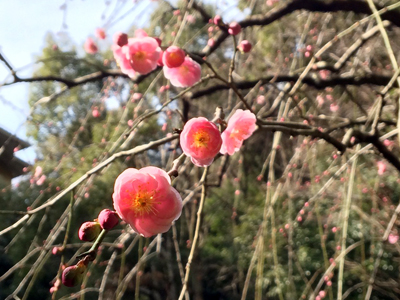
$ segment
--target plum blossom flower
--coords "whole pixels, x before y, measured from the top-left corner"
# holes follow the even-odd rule
[[[197,166],[202,167],[209,166],[213,162],[214,158],[220,150],[222,142],[220,133],[216,125],[205,118],[201,117],[190,119],[185,125],[180,137],[180,144],[183,151],[187,156],[191,157],[191,161]]]
[[[169,68],[175,68],[180,66],[185,60],[185,52],[180,48],[176,46],[170,46],[163,52],[163,56],[162,60],[163,64]]]
[[[141,74],[147,74],[157,68],[157,63],[161,54],[161,49],[155,39],[147,36],[139,35],[143,37],[137,37],[128,39],[128,44],[122,47],[122,52],[128,60],[133,70]]]
[[[239,150],[242,145],[244,140],[250,137],[255,130],[256,126],[256,119],[255,115],[248,110],[237,109],[233,116],[229,119],[227,128],[222,134],[222,146],[220,150],[221,154],[227,154],[232,155]]]
[[[148,37],[148,35],[145,30],[141,29],[137,29],[136,31],[135,29],[135,37],[138,38]]]
[[[45,176],[47,175],[41,175],[40,177],[36,182],[37,185],[40,186],[44,183],[47,177]]]
[[[34,176],[33,177],[37,178],[42,174],[43,170],[41,166],[37,166],[35,170]]]
[[[175,68],[169,68],[166,66],[163,67],[165,77],[170,80],[171,84],[177,87],[188,87],[192,86],[200,80],[201,76],[201,69],[200,65],[189,57],[185,57],[184,62],[179,67]]]
[[[120,67],[122,72],[127,75],[132,79],[134,78],[136,73],[133,69],[129,62],[129,61],[126,56],[122,52],[122,47],[121,47],[117,45],[113,45],[112,48],[112,52],[113,50],[114,57],[117,63]]]
[[[96,37],[102,40],[104,40],[106,38],[106,34],[103,28],[96,28],[95,33]]]
[[[386,166],[385,162],[383,161],[378,161],[377,163],[378,171],[378,175],[383,175],[385,172],[387,167]]]
[[[399,236],[394,234],[389,234],[388,238],[388,242],[391,244],[393,244],[397,243],[398,239],[399,241]]]
[[[182,208],[182,199],[178,192],[172,187],[170,178],[166,172],[156,167],[149,166],[139,170],[132,168],[128,168],[117,177],[114,187],[113,199],[114,207],[119,216],[133,228],[133,230],[145,237],[149,237],[161,233],[167,232],[170,228],[174,220],[178,219],[181,214]]]
[[[84,50],[89,54],[96,54],[98,51],[97,45],[95,43],[92,38],[87,38],[87,39],[84,44]]]

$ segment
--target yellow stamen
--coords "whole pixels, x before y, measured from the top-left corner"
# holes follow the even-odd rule
[[[155,202],[155,196],[156,192],[154,191],[149,191],[149,189],[143,189],[143,185],[139,185],[136,193],[133,192],[129,190],[126,191],[131,197],[132,202],[131,203],[132,208],[135,213],[136,216],[142,216],[146,214],[153,213],[154,215],[157,211],[158,210],[154,208],[154,204],[160,204],[157,202]]]
[[[136,60],[144,60],[146,57],[146,53],[143,51],[139,51],[135,53],[134,56]]]
[[[207,147],[208,144],[210,140],[210,137],[208,133],[202,130],[197,132],[194,135],[194,140],[193,145],[198,148],[201,147]]]

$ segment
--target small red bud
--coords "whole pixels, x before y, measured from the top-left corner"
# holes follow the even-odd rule
[[[252,44],[248,41],[246,40],[242,40],[244,41],[241,41],[238,47],[238,48],[241,52],[246,53],[250,52],[251,48],[252,48]]]
[[[85,241],[91,241],[95,240],[100,233],[101,231],[101,227],[99,223],[97,222],[86,222],[81,225],[81,226],[78,233],[79,237],[80,240]]]
[[[110,230],[116,226],[119,222],[119,219],[117,213],[108,209],[105,209],[101,211],[98,216],[98,222],[99,222],[101,227],[106,230]]]
[[[71,287],[75,286],[81,282],[85,271],[86,271],[86,264],[80,262],[76,265],[65,268],[62,274],[62,282],[65,286],[70,287]]]
[[[232,22],[229,24],[228,33],[232,35],[236,35],[240,33],[241,31],[241,27],[239,23],[236,22]]]
[[[222,17],[220,15],[216,15],[213,20],[213,23],[216,25],[221,25],[222,21]]]
[[[121,47],[127,44],[128,44],[128,38],[127,34],[121,32],[117,32],[116,34],[115,32],[113,39],[114,43]]]

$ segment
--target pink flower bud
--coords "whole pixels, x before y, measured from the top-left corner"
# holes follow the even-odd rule
[[[101,229],[101,227],[99,223],[97,222],[86,222],[81,225],[81,226],[78,233],[79,237],[80,240],[85,241],[91,241],[95,240],[100,233]]]
[[[239,23],[236,22],[232,22],[229,24],[228,33],[232,35],[236,35],[240,33],[241,31],[241,27]]]
[[[92,115],[94,118],[98,118],[100,115],[100,113],[97,107],[92,110]]]
[[[252,44],[248,41],[246,40],[242,40],[244,41],[241,41],[238,47],[238,48],[241,52],[246,53],[250,52],[251,48],[252,48]]]
[[[128,44],[128,35],[124,33],[120,32],[118,32],[114,34],[113,39],[114,43],[121,47],[127,44]]]
[[[102,40],[104,40],[106,38],[106,34],[103,28],[97,28],[95,32],[96,37]]]
[[[110,230],[115,227],[119,223],[119,219],[117,213],[108,209],[105,209],[101,211],[98,216],[98,222],[99,222],[101,227],[106,230]]]
[[[175,68],[181,66],[185,59],[185,52],[180,48],[176,46],[171,46],[165,50],[163,54],[163,64],[167,66],[169,68]]]
[[[94,54],[98,52],[98,50],[97,46],[93,40],[94,39],[88,38],[87,39],[84,44],[84,48],[87,53],[90,54]]]
[[[210,38],[207,43],[207,44],[209,47],[213,47],[215,45],[215,41],[214,38]]]
[[[213,20],[213,23],[216,25],[221,25],[222,21],[222,17],[220,15],[216,15]]]
[[[76,265],[65,268],[62,274],[62,282],[65,286],[70,287],[76,286],[78,284],[82,281],[84,273],[86,270],[86,265],[82,262],[80,262]]]

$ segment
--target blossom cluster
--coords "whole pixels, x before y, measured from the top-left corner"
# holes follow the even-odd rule
[[[180,143],[182,150],[192,161],[196,166],[203,167],[210,165],[213,161],[215,156],[219,153],[232,155],[240,149],[243,143],[243,141],[250,137],[256,128],[256,118],[254,114],[247,110],[238,109],[229,120],[227,127],[220,135],[220,132],[215,124],[202,117],[190,119],[185,125],[181,134]]]
[[[200,65],[189,57],[187,57],[185,52],[180,48],[176,46],[170,46],[164,52],[161,47],[161,40],[157,38],[149,37],[144,30],[136,30],[134,38],[129,38],[125,33],[116,33],[114,37],[114,43],[112,47],[114,57],[120,67],[122,72],[131,78],[135,78],[137,73],[142,75],[147,74],[155,70],[158,66],[163,67],[165,77],[171,81],[171,84],[177,87],[188,87],[193,85],[199,81],[201,77],[201,69]]]
[[[185,51],[176,46],[170,46],[163,51],[161,47],[162,42],[159,38],[151,37],[142,29],[137,29],[133,38],[129,38],[126,33],[118,32],[114,35],[112,49],[114,57],[122,72],[131,78],[135,78],[137,74],[144,75],[153,71],[158,67],[163,67],[163,71],[166,78],[170,80],[172,85],[179,87],[188,87],[192,86],[200,80],[201,76],[201,68],[199,64],[186,55]],[[94,40],[88,37],[84,44],[85,51],[89,54],[96,54],[99,50]],[[102,40],[106,38],[106,34],[103,29],[97,28],[95,34],[97,38]]]
[[[182,210],[182,200],[180,194],[171,185],[170,176],[163,170],[152,166],[139,169],[129,168],[122,172],[116,179],[112,196],[114,207],[120,218],[130,225],[134,231],[145,237],[167,232],[174,221],[180,217]],[[244,140],[248,138],[255,130],[256,116],[249,111],[238,109],[230,119],[225,131],[221,134],[217,126],[203,117],[193,118],[186,123],[181,134],[180,144],[184,153],[189,156],[194,164],[202,167],[210,165],[218,153],[231,155],[239,150]],[[95,225],[90,224],[96,236],[98,230]],[[87,239],[91,240],[94,238],[88,234]]]

